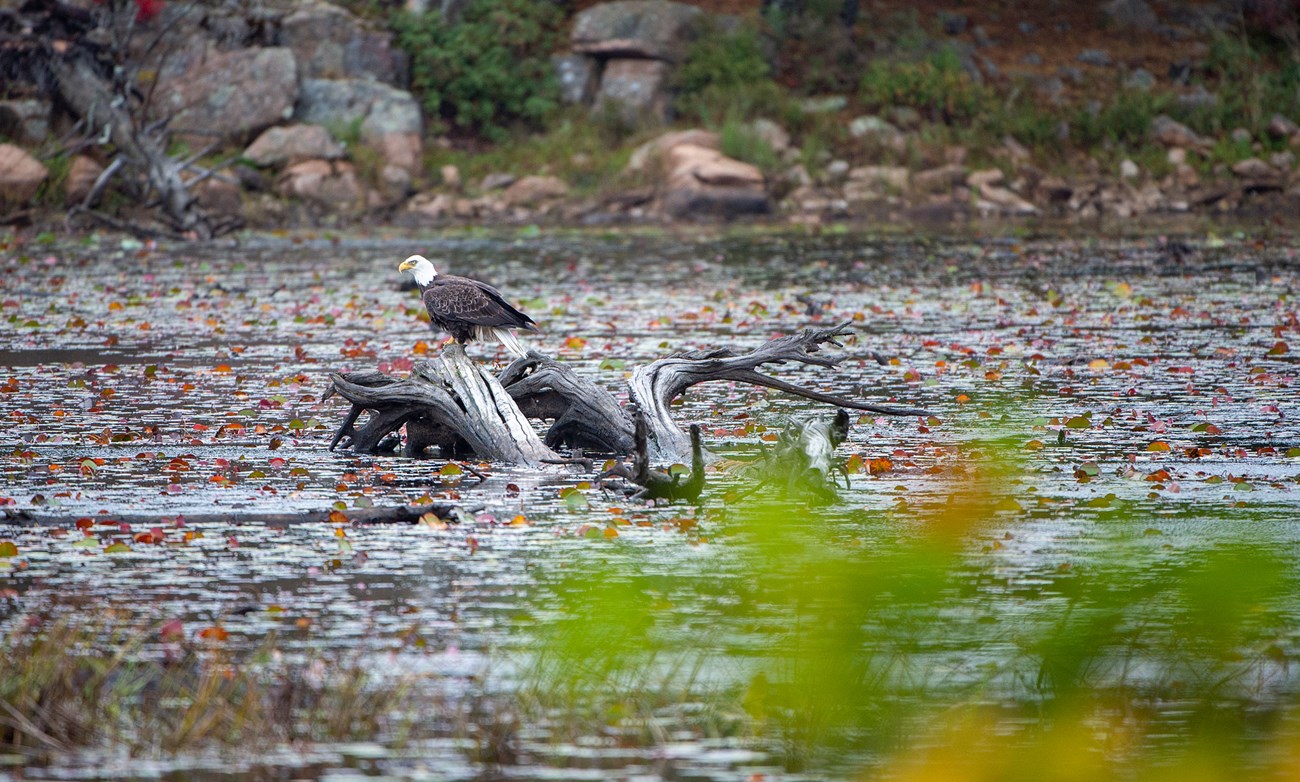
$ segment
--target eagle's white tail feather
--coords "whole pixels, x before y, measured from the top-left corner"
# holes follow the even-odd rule
[[[485,327],[481,326],[476,328],[476,337],[482,341],[487,342],[494,339],[500,341],[509,353],[515,357],[522,358],[526,356],[527,352],[517,338],[515,334],[507,328],[495,327]]]

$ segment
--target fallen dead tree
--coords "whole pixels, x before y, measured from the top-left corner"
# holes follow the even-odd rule
[[[0,76],[8,85],[20,85],[57,98],[58,103],[76,122],[77,147],[105,146],[111,161],[81,203],[70,206],[69,220],[83,214],[114,228],[146,236],[169,235],[178,238],[206,240],[239,227],[240,221],[215,219],[200,208],[192,188],[215,173],[194,164],[201,153],[186,160],[166,154],[169,140],[166,121],[147,122],[144,98],[136,87],[136,72],[157,62],[141,62],[130,56],[132,37],[139,34],[135,24],[136,4],[115,0],[86,7],[57,0],[28,0],[15,9],[0,9]],[[115,175],[139,202],[155,209],[158,227],[109,215],[92,208]],[[166,56],[159,45],[167,30],[157,33],[148,50],[154,59]]]
[[[833,328],[810,329],[771,340],[746,353],[730,347],[674,354],[635,370],[628,382],[628,405],[621,405],[611,392],[574,373],[570,367],[533,351],[514,362],[496,378],[468,358],[460,345],[448,345],[437,359],[418,363],[406,377],[398,378],[372,371],[333,374],[327,397],[335,394],[352,404],[330,445],[368,454],[399,452],[417,458],[436,446],[444,458],[464,457],[533,466],[566,461],[554,449],[570,447],[636,458],[613,473],[645,488],[645,496],[672,498],[698,496],[704,461],[697,428],[689,436],[671,416],[671,403],[692,386],[711,381],[741,382],[775,389],[844,409],[860,410],[882,415],[927,416],[926,410],[859,402],[795,385],[758,371],[758,367],[790,363],[835,368],[844,354],[822,354],[824,345],[842,346],[837,339],[851,332],[847,322]],[[698,463],[689,475],[655,472],[651,464]],[[806,446],[826,457],[839,443],[828,434],[823,444]],[[829,475],[831,467],[819,456],[807,465]],[[550,423],[543,436],[538,437],[528,419]],[[843,414],[842,429],[847,432],[847,413]]]

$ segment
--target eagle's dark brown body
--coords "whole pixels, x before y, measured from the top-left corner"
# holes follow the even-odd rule
[[[422,286],[422,298],[433,324],[452,335],[458,342],[465,343],[482,336],[479,329],[484,327],[511,328],[539,331],[531,318],[508,303],[494,287],[472,279],[449,275],[437,275],[428,286]]]

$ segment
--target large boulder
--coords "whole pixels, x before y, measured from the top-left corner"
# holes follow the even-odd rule
[[[399,167],[412,174],[419,170],[422,151],[422,122],[419,104],[409,92],[379,83],[353,79],[337,80],[307,79],[303,81],[295,117],[301,122],[329,127],[348,128],[358,123],[362,142],[380,151],[386,164]]]
[[[1159,24],[1159,20],[1153,8],[1144,0],[1112,0],[1103,7],[1104,20],[1112,26],[1121,30],[1151,31]]]
[[[703,13],[695,6],[664,0],[620,0],[590,7],[578,14],[574,21],[571,36],[574,52],[602,58],[643,58],[674,61],[682,61],[691,28]]]
[[[375,80],[391,84],[400,82],[406,69],[405,55],[393,46],[391,34],[367,29],[348,11],[338,6],[314,0],[300,4],[281,20],[279,39],[281,45],[290,48],[294,53],[301,78],[351,78]]]
[[[186,69],[173,75],[160,74],[152,108],[154,117],[171,116],[170,128],[177,133],[197,138],[227,141],[240,140],[291,117],[298,94],[298,80],[295,60],[291,49],[280,47],[240,49],[224,52],[209,48]]]
[[[49,173],[47,168],[21,148],[11,144],[0,144],[0,204],[9,205],[25,203],[35,196],[41,186],[47,178]]]
[[[552,56],[551,60],[560,88],[561,99],[566,103],[573,104],[585,104],[590,98],[596,83],[596,61],[589,57],[573,54]]]
[[[28,98],[0,101],[0,136],[6,136],[20,143],[38,145],[44,142],[48,134],[51,105],[47,100]]]
[[[903,166],[871,165],[851,169],[844,187],[844,198],[850,202],[868,202],[884,200],[890,197],[906,193],[910,184],[910,170]]]
[[[1165,115],[1159,115],[1153,119],[1151,127],[1151,135],[1157,142],[1169,147],[1177,147],[1203,149],[1210,147],[1210,142],[1186,126]]]
[[[662,211],[675,218],[688,218],[704,216],[731,218],[743,215],[766,213],[771,208],[763,174],[757,167],[727,157],[717,150],[692,144],[677,144],[664,152],[664,166],[666,185],[661,201]]]
[[[307,160],[289,166],[278,179],[276,189],[280,196],[301,199],[332,211],[347,212],[356,211],[364,207],[364,192],[352,165],[346,162],[319,160]]]
[[[568,186],[564,181],[554,176],[527,176],[518,180],[508,187],[502,194],[502,199],[510,206],[532,207],[552,199],[563,198],[568,192]]]
[[[665,62],[651,59],[614,59],[606,64],[594,105],[594,112],[616,111],[624,121],[631,124],[646,119],[662,121],[667,117],[668,100],[664,89],[669,68]]]
[[[651,160],[661,158],[669,149],[682,144],[689,144],[715,150],[720,149],[720,137],[716,132],[699,129],[690,129],[678,131],[670,131],[642,144],[631,153],[627,166],[628,171],[638,172],[643,171]]]
[[[68,205],[82,203],[90,193],[104,169],[95,159],[85,155],[78,155],[72,160],[64,183],[65,199]]]
[[[276,166],[307,159],[321,159],[332,160],[344,157],[344,150],[330,135],[326,129],[318,125],[297,124],[288,126],[270,128],[261,134],[244,152],[244,156],[259,166]]]

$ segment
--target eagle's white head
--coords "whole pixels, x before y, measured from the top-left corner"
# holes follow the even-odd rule
[[[399,265],[399,272],[409,272],[418,284],[425,286],[429,285],[438,274],[434,266],[428,259],[420,255],[412,255]]]

